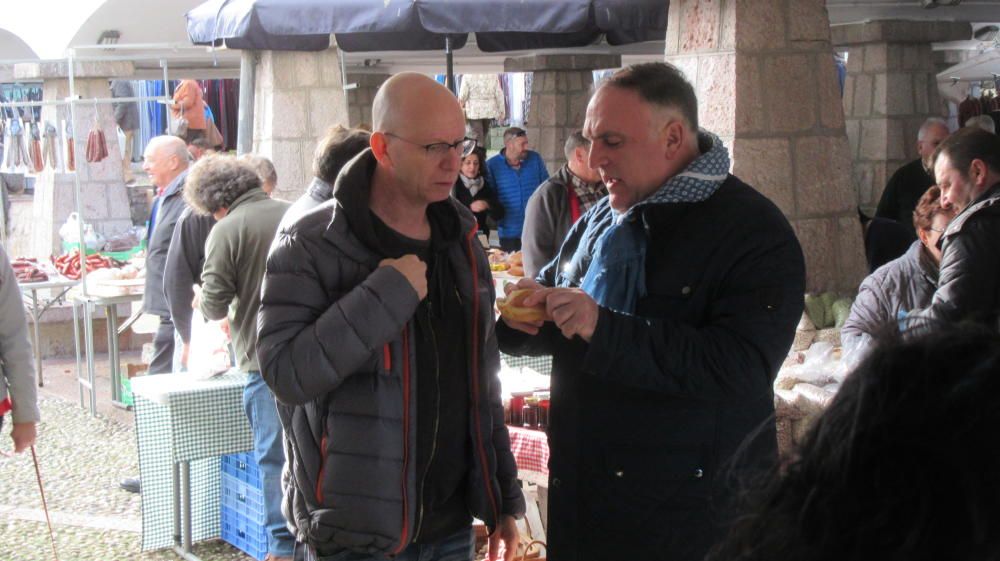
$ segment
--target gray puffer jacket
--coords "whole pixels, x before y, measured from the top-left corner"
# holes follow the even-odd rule
[[[848,318],[841,329],[841,339],[845,352],[865,348],[870,343],[872,336],[886,329],[896,329],[899,311],[907,312],[928,306],[937,287],[938,268],[919,240],[913,243],[904,255],[878,268],[862,282]]]
[[[412,317],[420,301],[405,277],[393,268],[378,266],[383,256],[370,249],[378,246],[368,211],[369,183],[376,163],[369,149],[350,162],[337,180],[333,198],[278,233],[268,259],[258,323],[258,357],[264,379],[276,395],[285,437],[286,463],[283,511],[297,539],[328,555],[346,548],[370,554],[395,555],[410,543],[418,525],[416,457],[416,387],[420,382]],[[493,321],[494,290],[488,262],[475,237],[477,226],[472,214],[450,198],[438,204],[452,206],[466,235],[448,256],[466,309],[466,340],[454,343],[468,345],[470,385],[470,453],[466,495],[470,513],[494,529],[501,514],[519,515],[525,509],[503,416],[498,375],[499,354]]]
[[[37,390],[31,343],[28,336],[28,328],[21,291],[6,252],[0,246],[0,416],[6,408],[3,402],[9,397],[12,404],[11,416],[14,423],[37,422],[41,418],[37,403]]]

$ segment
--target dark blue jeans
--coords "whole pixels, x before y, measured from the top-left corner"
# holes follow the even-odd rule
[[[472,528],[468,527],[436,543],[424,544],[411,544],[391,561],[472,561],[474,557],[473,547],[474,543]],[[386,561],[390,558],[380,555],[373,556],[368,554],[345,551],[329,556],[317,556],[311,547],[305,546],[304,561]]]
[[[287,528],[287,523],[281,511],[282,492],[281,483],[281,474],[285,460],[283,445],[283,433],[277,411],[274,395],[263,380],[259,372],[249,372],[243,396],[243,404],[252,429],[254,441],[254,453],[262,479],[265,514],[265,525],[268,537],[268,552],[274,556],[287,557],[292,556],[295,542]]]

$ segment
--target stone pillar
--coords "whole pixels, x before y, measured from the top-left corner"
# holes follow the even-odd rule
[[[347,91],[348,114],[348,122],[351,127],[365,125],[370,128],[373,124],[372,113],[372,103],[379,88],[390,76],[389,74],[349,74],[348,83],[357,85]]]
[[[95,231],[107,237],[118,234],[132,226],[129,199],[122,172],[121,155],[112,105],[108,103],[87,103],[87,99],[110,98],[109,77],[127,77],[135,74],[132,62],[75,62],[74,67],[74,91],[81,100],[75,107],[75,121],[73,121],[76,173],[80,181],[84,221],[93,225]],[[74,173],[65,171],[63,160],[66,150],[63,123],[71,121],[69,105],[43,106],[40,125],[50,122],[59,129],[60,170],[46,168],[36,179],[31,225],[18,225],[31,229],[31,256],[48,259],[49,255],[62,253],[62,243],[58,231],[71,212],[76,212]],[[63,62],[23,63],[15,65],[14,72],[16,80],[43,80],[43,100],[64,100],[70,95],[67,64]],[[102,161],[91,163],[86,161],[87,136],[95,124],[104,132],[109,156]]]
[[[832,35],[833,44],[848,52],[846,79],[843,98],[847,135],[850,141],[854,180],[858,193],[858,202],[867,213],[873,214],[888,179],[902,165],[917,158],[916,146],[918,130],[924,120],[931,116],[947,117],[948,112],[939,95],[936,77],[937,70],[931,47],[932,42],[971,38],[971,27],[968,23],[900,21],[875,21],[834,27]]]
[[[719,135],[731,150],[733,173],[769,197],[787,216],[801,242],[806,259],[807,291],[855,291],[866,270],[860,224],[856,215],[849,148],[830,40],[830,27],[824,0],[680,0],[671,3],[666,40],[666,60],[683,70],[698,92],[700,126]]]
[[[541,155],[550,173],[554,173],[566,163],[563,147],[566,139],[573,132],[582,128],[593,84],[593,70],[621,67],[621,57],[617,55],[592,55],[558,54],[554,55],[531,55],[505,59],[504,72],[533,72],[530,110],[525,127],[531,147]]]
[[[337,124],[349,125],[348,97],[344,89],[336,47],[332,47],[324,51],[309,52],[261,51],[256,73],[254,117],[254,152],[271,159],[277,171],[278,183],[274,197],[291,201],[303,193],[312,177],[312,160],[317,141],[330,126]]]

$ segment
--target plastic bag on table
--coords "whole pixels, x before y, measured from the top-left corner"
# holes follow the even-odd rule
[[[231,357],[229,349],[229,337],[223,326],[223,321],[207,321],[198,309],[193,311],[191,322],[191,335],[187,365],[188,373],[199,378],[209,378],[225,372],[231,368]]]

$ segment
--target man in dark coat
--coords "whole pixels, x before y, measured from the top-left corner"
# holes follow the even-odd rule
[[[485,253],[476,239],[477,224],[471,213],[448,195],[459,172],[459,161],[475,144],[464,137],[465,123],[456,99],[447,89],[423,75],[401,72],[384,83],[374,99],[371,147],[349,162],[338,175],[331,200],[310,211],[278,234],[269,256],[262,292],[257,350],[262,376],[280,402],[278,408],[285,434],[287,465],[283,511],[297,540],[305,545],[305,560],[334,558],[353,560],[472,560],[472,517],[482,519],[490,530],[491,561],[501,540],[506,546],[506,561],[512,560],[519,535],[514,519],[525,511],[500,399],[499,356],[494,329],[492,281]]]
[[[912,226],[912,213],[921,197],[934,183],[931,167],[931,158],[938,145],[949,136],[948,125],[940,118],[933,117],[926,120],[919,129],[917,140],[917,150],[919,157],[896,170],[886,185],[874,216],[894,220],[905,227],[913,239],[917,238]]]
[[[959,213],[950,223],[940,241],[942,253],[938,287],[929,307],[908,315],[906,326],[936,327],[959,321],[972,320],[993,326],[1000,311],[1000,197],[1000,137],[979,129],[966,128],[957,132],[942,143],[934,159],[934,171],[940,190],[943,208],[953,208]]]
[[[553,354],[552,397],[550,415],[549,559],[556,561],[627,559],[698,561],[727,530],[726,511],[742,480],[774,465],[777,458],[772,382],[790,346],[803,308],[804,258],[790,225],[774,204],[728,172],[729,154],[716,136],[697,132],[697,102],[693,89],[676,68],[657,62],[620,69],[594,93],[587,110],[584,134],[591,140],[590,167],[599,169],[609,194],[575,223],[557,257],[534,280],[519,280],[517,287],[536,290],[523,304],[543,303],[552,322],[525,323],[503,319],[498,327],[501,349],[510,354]]]

